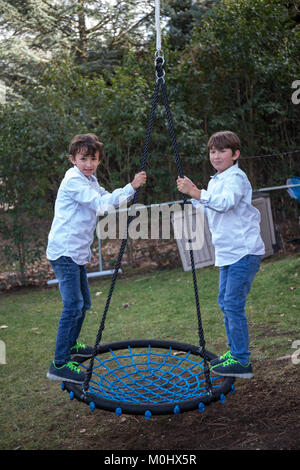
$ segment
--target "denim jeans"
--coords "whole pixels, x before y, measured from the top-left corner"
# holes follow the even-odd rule
[[[260,266],[261,256],[255,255],[246,255],[234,264],[220,267],[219,289],[218,302],[223,313],[225,328],[228,340],[228,343],[232,356],[244,365],[248,363],[250,358],[248,324],[245,312],[246,300],[255,276]]]
[[[63,303],[63,307],[58,326],[55,351],[54,362],[61,364],[70,361],[70,350],[75,344],[81,330],[86,311],[91,307],[91,300],[86,271],[85,265],[78,265],[69,257],[63,256],[55,260],[50,262],[59,284],[59,288]]]

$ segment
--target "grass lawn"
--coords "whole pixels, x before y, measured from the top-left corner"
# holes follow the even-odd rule
[[[65,394],[60,391],[59,382],[48,381],[46,375],[54,350],[57,326],[61,309],[61,299],[57,286],[41,289],[23,289],[9,293],[0,293],[0,338],[6,345],[6,364],[0,364],[1,392],[0,435],[0,449],[59,449],[78,448],[82,432],[86,433],[84,423],[89,412],[88,407],[78,402],[70,402]],[[199,344],[192,278],[191,273],[176,269],[120,278],[117,282],[107,317],[102,343],[120,339],[147,338],[171,339],[194,344]],[[300,294],[300,255],[273,257],[263,262],[248,298],[247,309],[253,362],[293,354],[293,341],[300,340],[299,298]],[[219,354],[226,350],[226,340],[222,318],[217,304],[218,282],[218,270],[212,266],[197,271],[201,311],[207,349]],[[90,282],[92,298],[92,309],[88,312],[83,328],[81,338],[86,344],[94,344],[110,284],[110,279],[101,278]],[[101,434],[105,433],[110,421],[100,420],[95,431],[101,440]]]

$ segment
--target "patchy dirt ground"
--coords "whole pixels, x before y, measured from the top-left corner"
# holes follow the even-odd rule
[[[91,413],[86,405],[75,401],[71,403],[66,396],[62,396],[58,409],[53,411],[64,417],[63,423],[59,419],[53,420],[46,433],[51,443],[51,435],[57,435],[63,429],[64,436],[55,450],[66,449],[75,450],[131,451],[135,450],[154,451],[164,450],[181,451],[225,450],[299,450],[300,446],[300,364],[293,365],[290,357],[280,360],[258,361],[253,362],[255,377],[250,380],[237,380],[235,384],[236,394],[228,395],[225,403],[211,403],[202,414],[196,411],[175,415],[155,416],[148,420],[141,416],[123,415],[119,418],[113,413],[100,410]],[[130,250],[126,254],[124,262],[146,270],[166,267],[170,264],[179,264],[177,248],[175,243],[163,245],[159,250],[153,245],[146,254],[142,245],[133,260]],[[118,247],[108,243],[105,247],[105,260],[114,259]],[[4,289],[16,287],[4,274],[0,278],[4,283]],[[53,275],[45,261],[45,274],[42,282]],[[39,276],[33,276],[32,285],[39,284]],[[95,271],[99,267],[95,256]],[[110,265],[105,265],[103,269],[108,269]],[[300,250],[297,244],[295,251]],[[84,406],[87,411],[81,411]]]
[[[213,403],[207,407],[203,413],[195,411],[172,416],[156,416],[148,420],[141,416],[124,415],[118,418],[113,413],[97,410],[92,414],[88,412],[80,426],[87,431],[81,434],[80,442],[76,444],[76,449],[121,450],[178,450],[187,451],[218,450],[300,450],[300,364],[293,365],[290,357],[279,360],[257,361],[253,363],[255,375],[251,380],[237,379],[235,383],[235,395],[228,394],[225,403]],[[141,256],[138,251],[135,259],[137,266],[150,269],[149,263],[153,263],[153,268],[166,267],[170,263],[178,262],[177,248],[175,244],[160,245],[158,251],[156,246],[152,246],[152,252],[149,248],[148,260],[146,264],[142,245],[141,250],[146,266],[141,265]],[[106,249],[109,257],[109,250],[114,251],[109,244]],[[291,251],[298,251],[300,246],[296,245]],[[90,433],[89,429],[95,429],[94,433]],[[99,426],[104,432],[98,432]]]
[[[89,450],[171,450],[182,451],[223,450],[297,450],[300,446],[299,385],[300,365],[293,365],[290,358],[254,363],[255,377],[250,380],[237,380],[235,384],[236,392],[228,395],[225,403],[216,402],[206,407],[203,413],[196,411],[184,413],[181,415],[155,416],[148,420],[141,416],[126,415],[118,417],[113,413],[97,410],[93,413],[88,412],[80,420],[81,438],[76,443],[76,449]],[[78,427],[72,431],[78,434]],[[77,402],[79,406],[84,406]]]

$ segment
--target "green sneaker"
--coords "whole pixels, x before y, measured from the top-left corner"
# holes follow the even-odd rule
[[[57,367],[53,361],[51,364],[49,370],[47,373],[47,378],[51,380],[57,380],[75,383],[79,384],[83,384],[85,380],[85,374],[80,369],[77,362],[71,362],[71,361],[59,367]]]
[[[219,364],[223,362],[231,357],[231,353],[232,352],[228,351],[226,353],[221,356],[216,358],[211,361],[210,360],[210,365],[213,366]]]
[[[233,377],[244,378],[249,379],[253,377],[252,367],[250,362],[246,365],[241,364],[240,362],[236,360],[231,356],[226,360],[216,365],[211,368],[211,372],[216,375]]]
[[[87,358],[92,357],[93,353],[93,347],[89,346],[87,346],[82,342],[77,340],[75,345],[71,348],[71,356],[75,356],[75,359],[78,360],[85,358]]]

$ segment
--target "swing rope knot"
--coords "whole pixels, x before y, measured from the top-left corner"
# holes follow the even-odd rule
[[[156,76],[157,80],[161,79],[164,81],[165,72],[163,66],[164,62],[164,58],[162,56],[158,56],[155,61]]]

